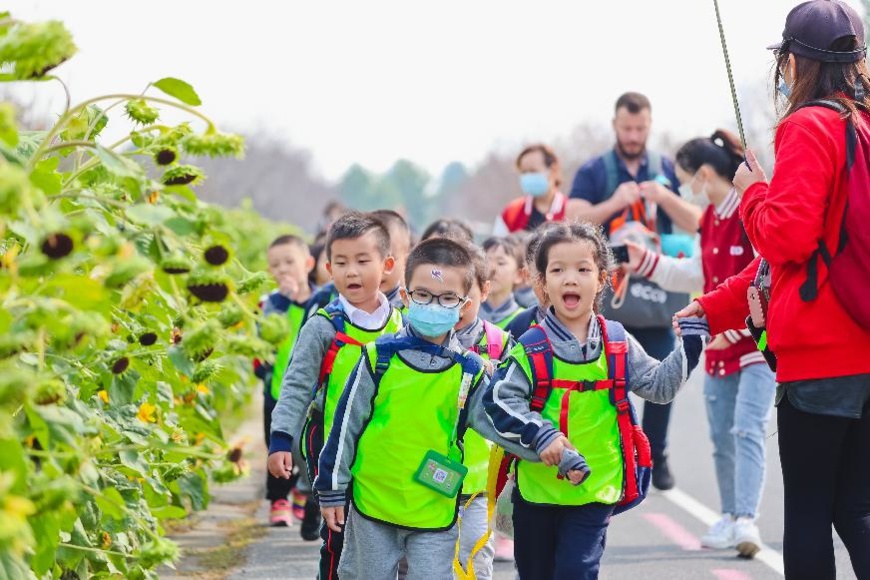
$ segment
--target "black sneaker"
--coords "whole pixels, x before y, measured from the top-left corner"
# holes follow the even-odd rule
[[[321,520],[319,503],[310,496],[305,505],[304,516],[300,529],[300,534],[304,541],[315,541],[321,539],[320,534]]]
[[[657,490],[666,491],[675,487],[675,480],[669,468],[668,462],[666,457],[653,461],[652,484]]]

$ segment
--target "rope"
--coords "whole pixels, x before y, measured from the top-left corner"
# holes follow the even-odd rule
[[[730,59],[722,20],[719,7],[718,0],[713,0],[721,43],[732,99],[734,109],[741,143],[745,151],[747,146],[741,113],[738,100],[736,88],[734,81]]]

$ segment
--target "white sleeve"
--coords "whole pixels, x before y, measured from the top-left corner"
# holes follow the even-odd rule
[[[696,241],[695,250],[691,258],[676,258],[649,251],[646,252],[637,270],[637,272],[667,291],[676,292],[686,292],[690,293],[703,291],[704,283],[704,277],[701,254],[700,243]]]

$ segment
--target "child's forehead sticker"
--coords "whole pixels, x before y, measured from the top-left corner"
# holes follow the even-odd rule
[[[431,272],[431,275],[433,279],[443,284],[444,282],[443,276],[443,272],[439,269],[435,268],[433,268]]]

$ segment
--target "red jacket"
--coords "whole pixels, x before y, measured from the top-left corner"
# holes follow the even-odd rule
[[[823,263],[819,260],[819,291],[816,300],[804,303],[798,291],[807,278],[807,264],[822,238],[830,249],[836,247],[847,194],[845,124],[835,111],[819,107],[809,107],[792,114],[780,124],[775,137],[776,168],[771,183],[756,183],[745,192],[740,210],[746,232],[755,248],[771,265],[771,300],[768,313],[768,338],[771,350],[777,355],[777,379],[782,382],[870,373],[870,332],[861,329],[834,295]],[[757,259],[741,273],[701,300],[714,331],[743,326],[743,321],[748,314],[746,291],[757,270]]]

